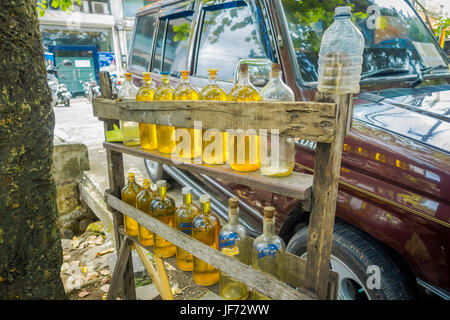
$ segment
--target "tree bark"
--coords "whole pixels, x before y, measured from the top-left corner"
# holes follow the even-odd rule
[[[46,79],[46,70],[35,0],[1,0],[0,5],[0,196],[0,299],[62,299],[66,298],[60,275],[62,260],[62,251],[56,204],[56,188],[52,172],[52,166],[54,115],[51,105],[51,95]]]

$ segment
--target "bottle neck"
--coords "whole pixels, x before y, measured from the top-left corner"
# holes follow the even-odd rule
[[[275,219],[273,218],[268,218],[264,217],[263,224],[263,234],[266,236],[274,236],[275,234]]]
[[[182,78],[181,81],[181,83],[186,85],[189,84],[189,78]]]
[[[160,197],[165,197],[166,195],[166,187],[164,186],[159,186],[158,189],[158,193]]]
[[[190,205],[192,202],[192,194],[188,193],[190,194],[184,194],[183,197],[183,204],[186,205]]]
[[[170,85],[170,81],[168,77],[164,76],[161,78],[161,86],[166,86]]]
[[[210,214],[210,202],[204,202],[202,203],[201,204],[201,210],[203,214],[208,215]]]
[[[279,71],[271,71],[270,81],[274,83],[281,83],[282,81],[281,76],[281,72]]]
[[[149,80],[143,80],[144,84],[144,86],[151,86],[152,82],[152,79],[147,79]]]
[[[239,75],[239,79],[238,84],[244,86],[250,86],[251,84],[249,78],[249,73],[244,73],[240,72]]]
[[[239,210],[237,208],[233,209],[229,208],[229,212],[228,213],[229,219],[228,223],[233,226],[237,226],[238,225],[239,217]]]
[[[209,81],[208,80],[208,85],[212,86],[216,86],[218,85],[217,80],[217,79],[216,75],[212,76],[213,75],[209,75],[208,79]]]

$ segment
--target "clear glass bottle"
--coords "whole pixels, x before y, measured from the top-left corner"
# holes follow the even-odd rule
[[[137,194],[143,189],[140,185],[136,183],[135,179],[135,175],[132,171],[128,175],[128,182],[121,191],[121,200],[134,207],[136,207],[136,200]],[[131,218],[123,214],[124,224],[124,230],[127,235],[132,236],[138,236],[138,222]]]
[[[122,133],[123,143],[127,146],[132,146],[140,144],[140,140],[139,127],[138,123],[131,121],[122,121],[121,119],[120,124],[122,129]],[[135,101],[138,90],[134,85],[132,81],[132,73],[125,73],[126,80],[124,84],[121,88],[118,93],[118,98],[124,101]]]
[[[218,250],[218,236],[220,228],[219,220],[215,215],[211,213],[210,202],[210,195],[201,195],[200,198],[201,208],[201,212],[194,218],[192,226],[192,237],[217,250]],[[219,281],[219,270],[194,256],[193,279],[198,285],[207,286],[213,285]]]
[[[280,268],[280,252],[286,249],[285,243],[280,237],[275,234],[275,220],[274,216],[275,212],[275,207],[268,206],[264,208],[263,233],[254,240],[252,250],[252,267],[258,270],[269,273],[281,281],[285,280]],[[252,289],[252,300],[270,300],[270,298]]]
[[[257,134],[237,133],[238,134],[229,135],[229,154],[230,152],[229,159],[230,166],[233,170],[240,171],[254,171],[259,169],[259,138]],[[239,82],[233,87],[228,96],[230,101],[261,101],[261,97],[255,87],[251,83],[249,79],[248,68],[248,64],[242,63],[240,65]]]
[[[180,71],[181,75],[181,83],[177,87],[174,92],[173,96],[173,100],[198,100],[199,96],[198,92],[189,82],[189,71]],[[184,150],[184,148],[181,148],[177,155],[181,158],[193,159],[201,156],[201,138],[201,131],[198,129],[194,129],[190,128],[189,131],[191,137],[190,146],[189,150]],[[177,144],[182,143],[180,138],[180,141],[177,141]]]
[[[248,265],[248,261],[245,261],[243,256],[239,251],[239,243],[247,237],[246,230],[243,226],[239,224],[239,206],[238,208],[239,200],[236,198],[229,198],[229,204],[228,215],[229,219],[227,224],[222,228],[219,234],[219,249],[222,253],[233,257]],[[239,282],[227,274],[221,271],[220,273],[219,288],[220,296],[226,300],[243,300],[247,299],[249,292],[245,284]]]
[[[176,146],[175,135],[175,127],[173,126],[158,125],[157,129],[158,151],[162,153],[172,153],[172,149]],[[169,72],[161,72],[161,81],[160,85],[157,89],[154,96],[154,100],[161,101],[173,100],[173,96],[174,90],[170,83]]]
[[[152,216],[162,222],[163,222],[172,227],[174,227],[175,213],[176,209],[175,206],[175,202],[172,198],[167,195],[166,190],[167,182],[164,180],[157,181],[158,193],[157,197],[151,202],[151,212]],[[159,236],[153,233],[153,248],[154,254],[161,258],[168,258],[176,254],[176,246],[170,242]]]
[[[137,194],[136,199],[136,208],[150,215],[151,215],[150,210],[150,205],[152,201],[156,198],[156,194],[150,187],[150,179],[143,179],[143,189]],[[138,223],[138,240],[142,245],[147,246],[153,246],[153,233]]]
[[[192,202],[192,187],[182,187],[183,203],[177,210],[175,214],[175,223],[176,229],[190,236],[192,235],[192,222],[196,215],[198,215],[200,211],[200,208]],[[186,271],[193,271],[193,255],[190,253],[178,247],[177,246],[176,257],[176,262],[179,269]]]
[[[139,123],[140,139],[141,147],[147,150],[156,150],[158,145],[157,144],[157,129],[155,124]],[[153,84],[150,72],[143,72],[143,85],[140,87],[136,96],[136,101],[153,101],[156,89]]]
[[[359,85],[363,59],[363,52],[365,44],[364,38],[361,32],[351,21],[351,6],[335,7],[334,22],[324,32],[319,53],[318,68],[319,75],[318,80],[318,90],[321,92],[327,92],[339,94],[354,93],[358,93],[360,89]]]
[[[266,134],[260,132],[259,138],[260,164],[260,171],[262,175],[273,176],[287,176],[293,172],[295,161],[295,147],[294,138],[277,134],[275,135],[268,131]],[[264,101],[295,101],[295,97],[293,91],[283,82],[281,68],[280,64],[272,63],[270,81],[260,92],[261,96]]]
[[[203,130],[202,158],[204,163],[212,165],[217,164],[224,164],[228,160],[227,139],[227,132],[222,132],[222,148],[220,148],[220,143],[215,143],[215,136],[213,135],[210,137],[205,137],[206,130]],[[208,85],[203,88],[200,93],[199,100],[221,101],[228,101],[228,96],[226,92],[219,85],[217,81],[217,69],[208,69],[209,76],[208,79]],[[215,147],[217,147],[217,151]]]

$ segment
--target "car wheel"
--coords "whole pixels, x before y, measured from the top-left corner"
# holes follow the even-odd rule
[[[161,163],[155,161],[147,160],[149,159],[144,159],[145,165],[149,176],[152,181],[155,182],[159,180],[165,180],[169,182],[172,179],[170,175],[169,175],[164,171]]]
[[[338,300],[407,300],[415,298],[414,290],[411,285],[400,266],[393,260],[386,250],[379,245],[376,241],[353,227],[340,222],[336,221],[334,229],[331,257],[330,261],[331,269],[339,274]],[[306,249],[308,237],[308,227],[305,227],[300,230],[292,237],[287,246],[287,252],[306,258]],[[378,286],[373,282],[375,274],[374,273],[375,268],[380,271],[380,281]]]

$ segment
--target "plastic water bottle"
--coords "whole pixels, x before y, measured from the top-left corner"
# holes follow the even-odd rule
[[[359,84],[363,60],[362,56],[365,42],[362,34],[358,29],[351,21],[351,6],[335,7],[334,23],[324,32],[319,53],[319,72],[318,91],[325,92],[340,94],[353,93],[359,93]]]

